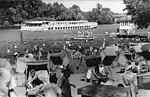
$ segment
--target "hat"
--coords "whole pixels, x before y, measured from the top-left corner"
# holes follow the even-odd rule
[[[61,66],[58,66],[58,68],[63,69],[64,68],[63,65],[59,65]]]
[[[15,52],[14,55],[18,55],[18,52]]]

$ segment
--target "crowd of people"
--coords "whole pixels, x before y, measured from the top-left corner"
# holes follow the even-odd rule
[[[88,45],[86,48],[85,44],[91,44],[93,43],[93,39],[92,41],[85,41],[84,44],[83,42],[84,46],[80,44],[80,45],[76,42],[67,41],[64,43],[60,45],[58,45],[60,44],[55,42],[50,45],[52,46],[50,46],[45,43],[37,43],[32,45],[31,48],[25,48],[23,49],[24,55],[26,54],[30,54],[37,60],[48,59],[47,56],[48,53],[46,52],[53,53],[58,53],[65,49],[65,50],[72,51],[74,56],[71,56],[74,58],[78,58],[84,56],[93,56],[100,55],[102,51],[106,49],[108,45],[104,40],[103,43],[100,47],[93,47],[92,45]],[[116,49],[116,54],[120,54],[118,53],[122,51],[127,51],[131,52],[131,59],[129,60],[128,61],[127,67],[126,67],[122,76],[122,78],[124,82],[123,84],[118,84],[118,87],[122,87],[127,86],[130,88],[130,93],[128,94],[133,95],[130,97],[137,97],[138,84],[138,80],[139,80],[136,76],[140,73],[146,72],[147,68],[143,70],[141,66],[147,64],[146,58],[145,60],[144,57],[138,55],[134,50],[130,48],[130,45],[122,42],[111,45]],[[54,96],[60,95],[64,97],[71,97],[71,86],[75,88],[77,86],[70,84],[69,79],[71,72],[67,66],[64,70],[64,68],[58,67],[60,68],[56,68],[55,73],[56,71],[55,79],[58,79],[56,80],[52,79],[52,81],[50,78],[50,82],[55,84],[58,89],[57,88],[56,94],[58,95]],[[90,69],[87,70],[86,79],[87,82],[93,81],[96,79],[98,84],[105,83],[109,80],[113,80],[114,81],[110,68],[107,68],[101,61],[99,65],[98,63],[94,68]],[[14,66],[11,71],[12,72],[8,72],[6,69],[2,67],[0,69],[1,73],[2,71],[6,71],[6,73],[9,73],[10,77],[10,78],[7,79],[6,85],[9,88],[8,91],[5,91],[2,93],[6,95],[9,94],[8,96],[11,97],[13,97],[9,95],[18,95],[14,92],[13,88],[16,87],[15,82],[15,75],[16,71]],[[35,73],[35,71],[33,68],[30,72],[31,77],[28,81],[26,85],[28,88],[27,92],[28,92],[35,89],[38,90],[42,90],[41,87],[43,87],[43,83],[38,77]],[[21,55],[20,53],[22,52],[17,52],[17,51],[18,48],[16,44],[14,47],[16,50],[14,53],[14,60],[18,60],[16,59]],[[43,89],[45,93],[45,95],[50,95],[47,91],[47,89]],[[12,52],[10,48],[7,49],[7,54],[9,54]],[[34,97],[36,95],[32,95],[31,97],[33,96]],[[7,90],[6,86],[5,88],[5,90]],[[75,52],[79,52],[78,54]],[[3,96],[1,97],[5,97],[7,96]],[[38,89],[37,87],[38,85]]]

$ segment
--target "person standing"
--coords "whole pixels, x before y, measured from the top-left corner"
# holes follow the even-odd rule
[[[59,71],[60,72],[58,76],[58,74],[56,75],[58,79],[57,81],[57,85],[61,88],[62,93],[62,97],[72,97],[71,92],[71,87],[72,85],[75,89],[76,86],[72,84],[70,84],[69,79],[71,73],[68,69],[64,70],[60,68],[59,69],[58,67],[57,72]]]
[[[134,74],[131,70],[130,72],[130,69],[126,71],[125,72],[122,76],[123,81],[125,85],[129,87],[129,92],[128,90],[129,93],[127,94],[130,94],[126,97],[137,97],[137,92],[136,88],[137,90],[136,86],[136,82],[135,84],[136,77],[135,72]]]
[[[14,88],[17,86],[17,82],[15,72],[15,68],[12,68],[11,73],[11,79],[9,87],[8,96],[11,97],[17,97],[17,95],[15,91],[14,92]]]
[[[7,48],[7,54],[10,54],[10,48]]]

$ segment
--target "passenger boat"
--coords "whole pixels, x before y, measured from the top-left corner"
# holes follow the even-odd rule
[[[122,34],[126,34],[127,35],[131,34],[135,34],[135,29],[136,29],[135,25],[131,20],[131,16],[128,16],[127,14],[127,16],[120,20],[120,24],[119,33]]]
[[[72,38],[75,40],[94,40],[96,38],[92,35],[92,31],[88,29],[84,30],[82,30],[78,31],[77,37]]]
[[[21,30],[32,31],[41,31],[56,30],[67,30],[82,29],[90,29],[95,28],[99,25],[95,22],[89,22],[85,20],[82,20],[78,21],[26,21],[23,25],[22,23]]]

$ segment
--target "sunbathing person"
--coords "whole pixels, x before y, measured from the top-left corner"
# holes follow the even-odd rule
[[[29,79],[27,86],[28,90],[27,88],[27,92],[32,91],[37,91],[43,87],[44,85],[43,81],[40,80],[36,74],[35,76],[35,70],[33,69],[30,71],[31,79]]]

